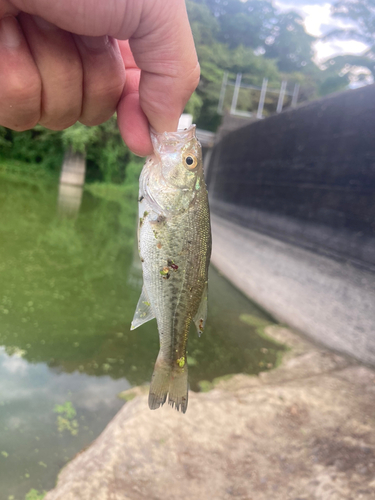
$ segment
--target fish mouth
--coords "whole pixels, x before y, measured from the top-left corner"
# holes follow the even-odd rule
[[[180,149],[188,142],[196,137],[196,125],[194,124],[187,128],[183,129],[173,132],[169,132],[157,133],[154,129],[150,128],[151,139],[154,147],[154,151],[160,153],[167,152],[171,149]]]

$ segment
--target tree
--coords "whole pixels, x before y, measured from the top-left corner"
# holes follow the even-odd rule
[[[324,39],[334,38],[355,39],[363,42],[368,45],[368,49],[361,55],[357,56],[353,55],[339,56],[331,59],[330,64],[336,64],[337,70],[341,72],[345,71],[347,73],[358,67],[367,68],[375,78],[375,0],[337,0],[332,7],[333,16],[342,19],[353,21],[353,26],[346,28],[335,29],[326,35]]]
[[[312,61],[313,53],[312,44],[316,38],[306,33],[303,24],[303,20],[300,15],[292,11],[278,15],[277,25],[274,26],[272,34],[265,41],[266,47],[264,56],[276,59],[280,71],[287,72],[292,72],[298,70],[303,70],[314,65]]]
[[[16,132],[0,126],[0,160],[13,159],[40,165],[51,171],[60,172],[65,152],[70,149],[74,152],[81,154],[87,160],[87,179],[92,180],[119,183],[125,182],[127,164],[136,158],[124,144],[117,126],[116,118],[112,117],[109,121],[95,127],[87,127],[79,123],[63,131],[51,131],[39,125],[28,131],[22,132]]]
[[[269,0],[195,0],[202,7],[207,7],[220,27],[217,33],[217,41],[221,42],[234,49],[241,45],[255,49],[267,58],[275,59],[280,70],[286,72],[303,70],[307,66],[313,64],[311,60],[313,54],[311,45],[315,38],[305,32],[301,17],[297,12],[279,13]],[[196,3],[190,1],[189,4]],[[210,29],[208,25],[206,29]]]
[[[192,30],[195,43],[197,46],[204,45],[209,45],[214,43],[220,28],[217,19],[212,14],[210,10],[206,5],[197,3],[191,0],[187,0],[186,4],[190,23]]]
[[[371,47],[369,48],[374,50],[375,44],[375,0],[337,0],[332,7],[333,16],[339,18],[354,21],[355,27],[337,29],[329,33],[329,36],[339,36],[347,38],[356,39],[362,41]]]

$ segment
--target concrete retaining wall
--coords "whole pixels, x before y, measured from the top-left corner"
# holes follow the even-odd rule
[[[207,176],[213,212],[242,225],[299,245],[356,262],[375,270],[375,84],[360,89],[343,92],[250,124],[228,134],[217,143],[212,154]]]

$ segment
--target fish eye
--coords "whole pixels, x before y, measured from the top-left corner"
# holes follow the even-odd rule
[[[190,154],[186,154],[185,156],[184,154],[184,160],[185,164],[189,170],[193,170],[197,165],[197,159],[194,155]]]

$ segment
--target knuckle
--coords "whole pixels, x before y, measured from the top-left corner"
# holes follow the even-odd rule
[[[29,130],[36,126],[39,121],[39,114],[35,114],[35,116],[33,117],[29,117],[21,123],[15,123],[12,125],[8,127],[15,131],[19,132],[23,132],[27,130]]]
[[[6,93],[7,97],[10,102],[17,103],[17,107],[39,107],[41,99],[41,82],[40,78],[31,75],[27,79],[14,77],[8,84]]]
[[[124,79],[120,74],[116,74],[109,78],[103,78],[102,81],[96,83],[95,87],[88,89],[88,94],[93,98],[99,101],[103,99],[107,102],[113,102],[117,103],[120,98],[123,91],[124,85]]]
[[[41,79],[31,74],[27,79],[17,75],[12,75],[7,81],[3,88],[4,90],[1,95],[0,107],[3,118],[4,126],[16,131],[21,132],[33,128],[38,122],[40,117],[41,99]]]
[[[87,116],[83,115],[79,120],[82,124],[90,127],[99,125],[107,121],[107,120],[111,118],[115,111],[115,108],[109,112],[108,113],[94,116]]]
[[[88,92],[84,99],[85,103],[83,107],[82,114],[79,120],[85,125],[90,126],[98,125],[108,120],[115,112],[123,91],[124,84],[124,80],[120,77],[116,79],[112,79],[110,83],[105,82]]]
[[[47,128],[54,131],[61,131],[70,127],[75,124],[78,120],[78,116],[73,117],[75,118],[69,118],[65,117],[61,118],[45,117],[41,119],[39,123],[46,128]]]

